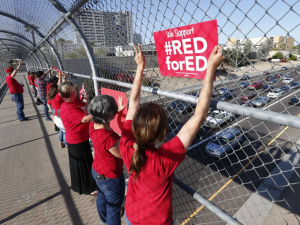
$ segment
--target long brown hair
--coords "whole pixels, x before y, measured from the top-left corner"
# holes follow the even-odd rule
[[[168,120],[166,114],[161,106],[157,104],[153,103],[149,103],[140,107],[136,113],[133,119],[132,126],[133,133],[135,137],[137,146],[132,156],[131,163],[129,170],[130,173],[133,174],[135,181],[139,175],[146,165],[147,159],[146,151],[148,147],[153,146],[160,141],[164,141],[165,135],[169,132],[168,127]]]
[[[58,92],[58,86],[54,84],[49,88],[49,91],[47,95],[47,100],[51,100],[55,97]]]

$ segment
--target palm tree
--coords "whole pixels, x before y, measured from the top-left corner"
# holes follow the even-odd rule
[[[59,43],[61,43],[62,52],[63,60],[64,58],[64,53],[63,44],[67,41],[65,39],[61,38],[56,41]]]
[[[32,41],[34,45],[36,45],[35,38],[34,30],[30,27],[26,25],[23,26],[26,28],[25,32],[31,32],[32,36]],[[31,24],[31,26],[35,27],[34,28],[38,29],[41,28],[35,25],[36,24]]]

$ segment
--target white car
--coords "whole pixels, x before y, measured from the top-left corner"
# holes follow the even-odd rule
[[[270,91],[267,95],[267,97],[272,98],[278,98],[282,96],[283,95],[283,91],[280,89],[274,89]]]
[[[283,78],[282,81],[284,83],[289,84],[293,82],[295,80],[291,78]]]
[[[204,121],[204,126],[212,128],[215,128],[221,125],[227,121],[231,122],[232,120],[233,122],[234,117],[232,113],[224,111],[214,110],[214,111],[210,113],[206,119],[205,123]]]

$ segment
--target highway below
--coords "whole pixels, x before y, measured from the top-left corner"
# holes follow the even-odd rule
[[[186,158],[175,171],[175,176],[197,191],[202,195],[227,212],[232,215],[240,208],[263,180],[270,175],[271,171],[282,158],[291,148],[300,137],[299,130],[292,128],[286,128],[277,124],[266,122],[251,118],[246,119],[241,116],[236,116],[235,120],[220,127],[215,129],[204,127],[201,128],[193,144],[202,143],[187,152]],[[173,207],[174,221],[178,224],[199,224],[203,223],[220,224],[226,224],[208,210],[200,207],[201,205],[174,184],[173,187]],[[243,132],[243,142],[224,158],[216,158],[209,155],[205,152],[205,147],[209,140],[201,141],[232,125]],[[298,116],[300,112],[299,106],[292,106],[288,104],[289,99],[295,95],[300,95],[299,88],[286,93],[278,99],[271,99],[271,102],[261,108],[272,111]],[[159,102],[165,109],[171,122],[170,127],[174,131],[176,127],[180,127],[189,119],[193,112],[185,115],[179,115],[173,110],[167,110],[166,107],[174,100],[168,99],[164,99]],[[256,90],[249,90],[238,87],[235,83],[244,82],[235,80],[225,86],[231,88],[236,97],[228,102],[234,104],[241,104],[240,96],[244,93],[249,92],[256,92],[258,96],[267,96],[267,91],[263,93],[262,89]],[[292,69],[284,71],[280,71],[280,73],[287,74],[296,82],[300,82],[300,76]],[[278,88],[286,85],[279,78],[276,83],[271,85]],[[250,80],[264,82],[265,85],[269,84],[263,79],[267,76],[262,76]],[[219,98],[215,89],[214,94],[214,100]],[[217,89],[222,88],[220,84]]]

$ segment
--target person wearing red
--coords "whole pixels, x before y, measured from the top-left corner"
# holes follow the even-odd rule
[[[69,159],[69,163],[71,178],[71,189],[76,192],[80,194],[94,194],[97,187],[93,178],[91,174],[91,170],[93,159],[89,142],[89,123],[92,119],[92,115],[88,115],[86,110],[87,104],[80,101],[77,97],[78,87],[74,84],[70,82],[64,82],[59,85],[59,93],[65,100],[60,109],[60,117],[62,120],[66,133],[66,139],[68,146]],[[88,104],[88,95],[85,95],[85,100]]]
[[[129,179],[126,197],[125,208],[125,220],[128,225],[133,224],[145,224],[168,225],[173,224],[172,217],[172,184],[174,176],[174,172],[177,167],[185,158],[185,152],[189,147],[206,118],[211,97],[212,90],[215,71],[224,58],[222,55],[222,48],[216,46],[210,56],[208,62],[206,75],[200,96],[194,114],[184,125],[176,136],[168,142],[161,145],[159,148],[154,147],[164,141],[165,136],[168,132],[168,122],[166,114],[160,105],[153,103],[149,103],[140,107],[140,100],[142,76],[145,63],[145,59],[142,52],[141,45],[139,45],[139,51],[134,47],[136,53],[135,60],[137,64],[137,70],[130,96],[130,101],[129,108],[122,131],[119,148],[125,165],[130,174]]]
[[[12,100],[16,102],[17,110],[17,115],[18,119],[20,122],[28,120],[23,111],[24,109],[24,103],[23,94],[24,90],[23,89],[24,85],[19,83],[18,82],[15,78],[15,75],[16,77],[18,71],[22,64],[22,61],[19,61],[19,64],[15,71],[11,66],[7,69],[6,70],[8,76],[6,78],[6,82],[8,87],[11,94]]]
[[[34,94],[34,97],[36,100],[37,96],[37,89],[36,91],[34,80],[35,82],[35,74],[29,71],[28,72],[28,78],[29,84],[31,88],[32,93]]]
[[[122,97],[119,98],[118,105],[113,97],[108,95],[102,95],[94,98],[89,106],[89,110],[92,116],[92,122],[90,124],[89,131],[95,152],[94,157],[94,161],[92,165],[92,175],[97,185],[98,192],[97,197],[96,204],[101,222],[110,225],[121,225],[120,209],[123,202],[125,191],[125,181],[123,173],[123,162],[119,150],[119,135],[113,131],[110,125],[111,120],[113,120],[117,113],[123,110],[125,106],[122,105]]]

